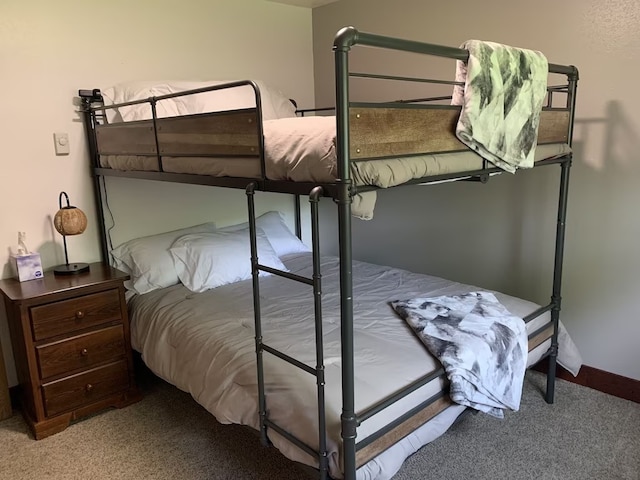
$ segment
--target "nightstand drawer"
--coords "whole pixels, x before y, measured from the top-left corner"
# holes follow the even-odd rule
[[[61,341],[36,347],[37,355],[41,378],[45,379],[52,376],[84,368],[88,368],[97,364],[124,356],[125,354],[124,334],[122,324],[100,330]]]
[[[43,393],[46,415],[51,416],[91,403],[109,395],[129,389],[129,377],[126,359],[104,366],[70,377],[43,385],[42,389]]]
[[[31,316],[34,340],[39,340],[70,333],[94,326],[121,319],[120,298],[118,289],[111,289],[103,292],[81,296],[76,298],[61,301],[31,308]]]

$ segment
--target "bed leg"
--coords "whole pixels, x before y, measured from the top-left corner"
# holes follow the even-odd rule
[[[551,312],[551,318],[554,328],[549,354],[549,364],[547,376],[547,386],[545,399],[548,404],[552,404],[554,400],[558,347],[559,320],[561,307],[561,287],[563,260],[565,236],[569,180],[569,176],[571,164],[571,157],[569,155],[561,165],[561,173],[556,234],[553,285],[551,302],[553,306]],[[571,138],[571,131],[568,136]]]
[[[548,363],[547,382],[545,400],[548,404],[554,404],[555,382],[556,378],[557,356],[558,348],[557,341],[557,337],[554,335],[550,349],[549,361]]]

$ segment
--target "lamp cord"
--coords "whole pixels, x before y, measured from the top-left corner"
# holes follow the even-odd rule
[[[105,205],[111,219],[111,226],[106,230],[108,246],[109,250],[109,254],[112,260],[113,260],[112,252],[113,246],[111,235],[111,231],[115,226],[115,220],[110,207],[108,199],[108,194],[106,186],[106,180],[104,176],[101,176],[102,184],[102,188],[104,195]]]

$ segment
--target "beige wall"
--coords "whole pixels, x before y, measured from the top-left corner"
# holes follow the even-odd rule
[[[8,264],[9,249],[16,247],[18,230],[27,231],[29,248],[40,252],[45,269],[64,262],[61,238],[52,228],[51,217],[56,212],[59,191],[67,191],[73,203],[87,213],[90,225],[84,235],[68,238],[70,258],[77,261],[99,261],[99,240],[82,124],[74,100],[78,88],[105,88],[115,83],[131,80],[183,79],[196,80],[246,78],[260,79],[286,92],[304,106],[311,106],[313,101],[311,10],[259,0],[117,0],[103,2],[80,0],[3,0],[0,4],[0,96],[3,151],[1,155],[0,200],[0,273],[3,278],[11,276]],[[241,191],[140,181],[132,187],[132,180],[110,179],[108,183],[110,204],[117,224],[113,231],[114,244],[136,233],[152,233],[211,219],[226,223],[247,217]],[[10,385],[17,384],[4,311],[0,308],[0,335],[6,359]],[[54,152],[53,132],[68,132],[71,144],[71,155],[57,157]],[[273,207],[292,213],[292,201],[281,197],[270,197],[262,209]],[[137,211],[125,206],[134,196],[141,201]]]
[[[528,2],[500,0],[475,1],[367,0],[345,0],[313,10],[316,102],[319,106],[333,104],[331,43],[335,31],[346,24],[363,31],[458,47],[466,39],[475,38],[542,50],[553,63],[575,64],[580,70],[575,140],[575,157],[571,180],[565,260],[562,318],[581,351],[587,365],[640,380],[640,303],[637,296],[640,291],[640,217],[637,210],[640,203],[640,90],[634,87],[640,72],[640,2],[633,0],[585,0]],[[492,288],[546,303],[549,299],[559,168],[549,167],[511,177],[504,175],[486,186],[466,183],[425,187],[410,187],[379,193],[375,219],[370,222],[354,222],[354,251],[357,258],[409,268]],[[392,66],[400,74],[424,73],[419,59],[408,56],[395,63],[385,57],[380,61],[367,52],[353,57],[355,66],[379,71]],[[437,63],[434,68],[437,74],[443,73],[443,64]],[[450,74],[455,66],[448,62],[445,73]]]
[[[566,252],[563,318],[589,365],[640,380],[638,281],[640,222],[636,207],[639,203],[640,95],[632,85],[640,70],[640,2],[587,0],[524,2],[490,1],[345,0],[313,10],[313,39],[311,33],[311,10],[258,0],[150,0],[98,2],[75,0],[3,0],[0,4],[0,56],[3,153],[0,157],[0,244],[3,248],[1,277],[11,276],[6,262],[20,230],[27,231],[29,248],[41,252],[45,268],[63,262],[61,239],[50,225],[61,189],[88,214],[90,225],[85,235],[68,239],[72,257],[81,261],[99,260],[98,237],[82,127],[73,99],[79,88],[105,87],[126,80],[157,79],[259,78],[284,90],[305,106],[313,104],[314,67],[317,105],[333,104],[331,40],[338,27],[351,24],[364,31],[456,46],[471,37],[543,50],[553,62],[577,64],[581,73]],[[426,271],[545,302],[548,298],[553,236],[557,181],[556,168],[496,179],[487,186],[464,184],[398,189],[380,194],[374,222],[354,222],[356,255],[360,258]],[[117,223],[112,235],[116,244],[136,230],[141,234],[167,229],[170,217],[174,227],[214,218],[225,224],[245,215],[240,191],[140,182],[132,190],[128,179],[109,180],[110,202]],[[0,333],[11,385],[16,384],[4,312],[0,308]],[[54,156],[52,132],[69,132],[72,153],[64,158]],[[129,211],[126,195],[136,195],[141,202],[146,223],[138,222],[140,213]],[[269,195],[267,206],[290,210],[289,202]],[[407,75],[420,68],[411,58],[398,62]],[[371,65],[376,60],[364,55],[360,64]],[[425,254],[424,247],[435,247],[435,253]]]

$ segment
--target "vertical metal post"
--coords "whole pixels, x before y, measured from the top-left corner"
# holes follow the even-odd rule
[[[246,187],[249,221],[252,274],[253,288],[253,298],[256,358],[258,390],[258,403],[260,426],[260,433],[261,443],[266,446],[269,444],[267,435],[266,416],[266,401],[264,383],[263,348],[261,322],[260,297],[259,290],[259,278],[256,225],[255,218],[255,193],[256,183],[252,182]]]
[[[336,94],[337,152],[339,182],[338,205],[340,276],[342,391],[341,435],[343,442],[343,464],[345,480],[356,480],[356,449],[355,445],[357,422],[355,411],[354,372],[354,354],[352,276],[351,198],[350,193],[349,120],[349,79],[348,56],[350,48],[356,41],[358,33],[353,27],[347,27],[339,31],[334,42]]]
[[[552,306],[551,314],[554,330],[549,355],[549,365],[547,375],[547,385],[545,399],[548,404],[553,403],[555,386],[556,368],[558,348],[559,315],[561,307],[561,285],[566,224],[566,216],[569,180],[569,174],[571,163],[571,157],[561,163],[561,175],[556,234],[555,259],[552,298]]]
[[[547,403],[552,404],[554,400],[555,384],[557,364],[558,344],[559,316],[561,308],[561,289],[566,223],[569,180],[569,176],[572,159],[572,154],[561,165],[561,174],[556,236],[553,285],[552,290],[552,306],[551,314],[554,330],[549,355],[549,363],[547,375],[547,383],[545,399]],[[570,146],[572,142],[578,74],[577,69],[573,74],[569,75],[569,89],[567,101],[570,108],[570,117],[568,139]]]
[[[326,480],[328,476],[328,459],[326,433],[325,390],[325,374],[323,349],[322,296],[319,237],[319,219],[318,206],[320,197],[322,193],[322,187],[315,187],[310,194],[309,199],[311,207],[312,250],[313,260],[313,291],[314,295],[316,350],[316,372],[318,416],[319,452],[319,472],[320,480]]]
[[[257,122],[256,127],[256,133],[258,138],[259,158],[260,162],[261,180],[263,183],[266,179],[266,170],[263,125],[263,112],[261,98],[261,92],[256,82],[252,81],[247,81],[254,91],[255,98]]]
[[[157,159],[158,171],[162,172],[164,171],[163,166],[162,158],[159,145],[158,133],[157,116],[157,101],[155,96],[150,99],[150,104],[152,115],[152,119],[154,139]]]
[[[301,208],[300,197],[299,195],[294,195],[295,207],[295,230],[296,236],[300,239],[302,239],[301,212]]]
[[[567,101],[568,105],[570,109],[569,128],[568,133],[568,142],[571,147],[573,143],[573,135],[575,115],[576,98],[577,90],[577,83],[579,79],[579,73],[577,68],[573,67],[573,72],[568,76],[569,80],[569,89]]]
[[[102,195],[100,185],[100,176],[96,174],[94,169],[99,167],[99,158],[95,130],[96,122],[95,113],[91,108],[91,99],[82,97],[82,110],[84,118],[84,125],[87,138],[94,188],[94,197],[99,221],[97,222],[100,236],[101,248],[101,261],[107,265],[109,262],[109,253],[106,230],[104,223],[105,219],[104,212]]]

